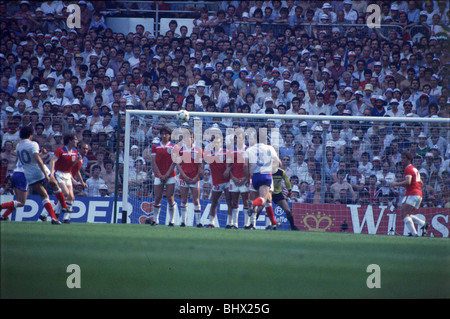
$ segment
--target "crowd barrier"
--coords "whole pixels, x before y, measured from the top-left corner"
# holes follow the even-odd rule
[[[292,209],[296,226],[302,231],[333,232],[343,232],[359,234],[396,235],[407,235],[408,233],[400,216],[384,206],[376,206],[317,204],[307,204],[293,203]],[[71,215],[71,222],[90,223],[122,223],[122,202],[119,198],[116,210],[113,197],[78,197],[73,204],[74,211]],[[430,237],[449,237],[449,222],[450,208],[421,208],[416,213],[430,224],[429,233]],[[127,217],[126,223],[137,224],[145,224],[153,219],[153,205],[150,199],[132,199],[127,208]],[[25,207],[17,209],[10,217],[12,221],[39,221],[38,217],[44,210],[40,196],[29,196],[26,203]],[[227,205],[223,200],[218,207],[215,223],[216,227],[225,227],[227,218]],[[289,230],[289,224],[285,213],[281,208],[274,204],[274,211],[277,221],[283,223],[279,230]],[[204,225],[208,224],[210,200],[201,200],[202,212],[201,221]],[[163,200],[161,205],[160,224],[168,225],[167,201]],[[188,203],[187,226],[194,226],[194,209],[192,203]],[[256,229],[265,229],[265,217],[263,213],[257,221]],[[244,228],[243,208],[241,204],[238,222],[239,228]],[[175,226],[180,225],[180,219],[178,211],[175,215]],[[2,202],[12,200],[13,196],[2,196]]]

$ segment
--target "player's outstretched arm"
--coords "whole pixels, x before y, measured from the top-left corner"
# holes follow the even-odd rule
[[[393,182],[389,185],[392,187],[404,187],[410,185],[412,181],[412,176],[408,175],[406,175],[404,181],[398,182]]]

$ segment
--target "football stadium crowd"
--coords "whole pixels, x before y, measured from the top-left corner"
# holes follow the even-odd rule
[[[191,6],[202,1],[172,3],[168,1],[129,2],[111,1],[0,1],[0,22],[1,194],[12,194],[10,178],[18,159],[14,152],[21,127],[32,126],[47,165],[54,151],[63,146],[63,135],[72,131],[89,148],[81,171],[87,186],[75,185],[75,196],[112,196],[116,190],[121,197],[124,159],[124,114],[127,109],[266,114],[348,116],[415,117],[415,122],[279,120],[256,121],[243,118],[203,118],[204,129],[215,124],[224,131],[228,127],[257,127],[278,128],[280,133],[279,153],[282,165],[292,185],[289,201],[309,203],[346,203],[378,204],[397,200],[403,195],[388,187],[390,182],[404,179],[399,156],[406,148],[414,154],[413,165],[420,171],[424,194],[422,205],[426,207],[450,207],[450,123],[425,123],[420,118],[450,118],[449,75],[449,1],[287,1],[224,1]],[[152,188],[151,145],[156,142],[161,125],[176,125],[172,120],[161,117],[149,117],[142,121],[132,121],[129,186],[135,187],[137,196],[151,196]],[[167,32],[156,34],[140,23],[128,34],[113,31],[115,26],[107,24],[108,17],[155,17],[155,6],[164,11],[164,16],[172,19]],[[68,7],[73,2],[81,9],[81,27],[72,29],[67,25]],[[380,6],[380,28],[369,28],[367,8],[371,3]],[[208,199],[211,191],[210,170],[206,167],[201,183],[201,199]],[[189,28],[176,22],[179,17],[193,22]],[[120,176],[116,186],[116,157]]]

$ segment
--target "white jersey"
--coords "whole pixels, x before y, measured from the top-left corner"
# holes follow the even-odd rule
[[[22,167],[24,173],[27,181],[30,185],[37,182],[42,180],[45,178],[44,174],[40,168],[34,157],[34,154],[39,154],[39,145],[35,142],[28,139],[24,139],[19,142],[16,147],[16,153],[18,157],[18,163],[17,165]],[[50,173],[48,169],[47,174]]]
[[[252,175],[257,173],[262,174],[270,174],[274,173],[278,169],[279,163],[279,158],[277,153],[273,147],[269,145],[259,143],[250,147],[246,150],[244,154],[244,158],[248,158],[249,168]]]
[[[16,166],[13,172],[24,173],[23,165],[22,164],[20,160],[18,160],[16,164]]]

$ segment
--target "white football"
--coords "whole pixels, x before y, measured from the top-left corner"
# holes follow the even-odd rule
[[[176,117],[179,123],[183,124],[184,123],[188,122],[190,117],[189,112],[186,111],[186,110],[182,110],[178,112]]]

